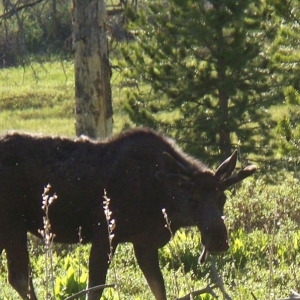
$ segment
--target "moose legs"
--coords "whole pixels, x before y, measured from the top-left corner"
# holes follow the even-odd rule
[[[89,282],[88,287],[90,288],[98,285],[105,284],[107,271],[108,270],[109,262],[110,246],[108,240],[107,231],[101,235],[97,236],[92,243],[89,261]],[[96,291],[91,291],[87,296],[87,300],[99,300],[102,294],[103,290],[98,290]],[[112,256],[117,245],[113,245]]]
[[[163,277],[159,267],[158,254],[158,249],[145,246],[141,245],[134,245],[134,249],[136,258],[139,265],[145,277],[152,292],[157,300],[166,300],[166,294]]]
[[[30,276],[29,257],[27,249],[27,239],[26,230],[24,233],[24,225],[22,230],[14,230],[14,231],[6,242],[4,247],[6,252],[8,269],[8,280],[12,287],[18,292],[20,296],[24,299],[37,300],[33,287],[32,280]]]

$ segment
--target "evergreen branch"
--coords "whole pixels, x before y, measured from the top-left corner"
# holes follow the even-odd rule
[[[299,20],[293,12],[294,11],[292,7],[291,6],[291,1],[290,1],[288,6],[289,12],[289,16],[292,20],[294,22],[298,24],[299,26],[300,24]]]

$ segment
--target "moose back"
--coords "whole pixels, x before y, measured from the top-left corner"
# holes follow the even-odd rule
[[[113,252],[119,243],[132,242],[138,263],[156,299],[165,300],[166,296],[163,278],[158,263],[158,249],[166,244],[170,239],[170,231],[166,228],[162,209],[166,210],[173,234],[181,227],[196,226],[200,229],[202,243],[204,247],[200,260],[204,261],[207,253],[216,254],[226,251],[229,247],[227,231],[223,219],[223,208],[226,200],[224,190],[254,173],[255,167],[249,166],[232,176],[236,165],[237,155],[236,151],[226,160],[219,167],[215,172],[206,167],[203,163],[183,153],[173,141],[148,129],[134,129],[102,142],[81,138],[74,140],[66,138],[25,134],[15,132],[0,136],[0,253],[5,249],[7,257],[9,283],[14,287],[23,299],[36,299],[30,274],[26,237],[28,231],[41,238],[39,231],[43,228],[42,192],[48,182],[58,198],[49,206],[49,216],[52,233],[56,235],[53,241],[63,243],[79,243],[78,233],[80,227],[82,243],[92,243],[89,261],[89,287],[105,283],[110,250],[107,223],[103,209],[104,189],[110,199],[111,218],[115,223],[113,242]],[[88,300],[100,299],[102,291],[95,291],[88,294]]]

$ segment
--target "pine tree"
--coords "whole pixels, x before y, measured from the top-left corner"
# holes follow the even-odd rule
[[[275,9],[274,22],[278,22],[279,28],[278,33],[272,47],[273,57],[273,68],[280,76],[280,85],[279,94],[282,103],[288,105],[288,110],[282,116],[277,125],[277,131],[280,137],[279,142],[279,149],[282,157],[288,161],[299,163],[300,159],[300,97],[299,93],[300,89],[300,3],[296,0],[270,0]]]
[[[212,1],[171,0],[163,3],[157,1],[149,6],[149,10],[143,10],[130,26],[136,35],[136,42],[123,48],[123,53],[126,63],[124,78],[134,84],[138,83],[138,88],[128,91],[128,100],[125,105],[126,109],[134,123],[160,129],[175,137],[191,153],[213,160],[218,156],[227,157],[239,143],[243,154],[254,153],[258,150],[266,155],[271,152],[268,147],[262,147],[269,141],[271,121],[268,109],[272,102],[269,90],[270,76],[267,69],[269,62],[263,47],[266,36],[262,31],[262,16],[264,8],[259,1],[235,0]]]

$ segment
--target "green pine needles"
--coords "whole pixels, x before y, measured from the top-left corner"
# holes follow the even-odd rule
[[[122,50],[125,66],[123,75],[129,83],[139,83],[138,88],[128,89],[127,100],[125,108],[134,123],[161,129],[176,138],[184,148],[188,146],[189,152],[215,161],[216,157],[227,157],[239,142],[244,154],[263,152],[264,156],[271,154],[273,148],[265,146],[270,136],[271,119],[268,109],[273,102],[273,97],[269,91],[271,78],[267,71],[269,61],[264,49],[267,36],[266,31],[262,31],[263,9],[259,1],[238,1],[226,0],[221,2],[215,1],[181,1],[171,0],[167,2],[156,1],[149,5],[149,11],[141,11],[128,27],[136,33],[136,42],[124,46]]]

